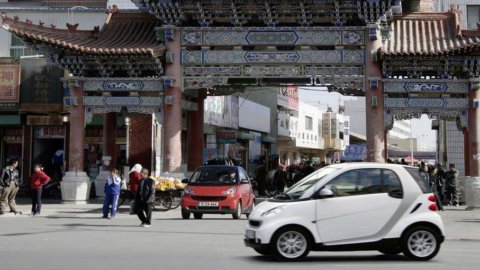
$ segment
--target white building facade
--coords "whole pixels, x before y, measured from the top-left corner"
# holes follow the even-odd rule
[[[477,23],[480,21],[480,0],[437,0],[435,5],[436,11],[444,12],[448,11],[451,7],[451,5],[458,5],[458,8],[461,12],[460,21],[461,19],[461,25],[462,29],[477,29],[478,27]]]

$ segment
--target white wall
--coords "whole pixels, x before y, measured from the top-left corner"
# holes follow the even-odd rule
[[[436,6],[436,10],[441,12],[445,12],[449,10],[450,9],[450,5],[453,4],[459,5],[459,9],[460,9],[462,13],[460,17],[462,29],[467,29],[467,5],[480,5],[480,0],[437,0]]]
[[[243,98],[239,98],[239,127],[261,132],[270,133],[270,108],[251,101],[247,100]]]
[[[298,131],[296,139],[296,146],[299,147],[315,149],[320,149],[319,144],[320,136],[318,127],[322,120],[321,111],[316,107],[300,101],[299,108]],[[312,130],[307,130],[306,127],[305,117],[307,116],[312,118]]]

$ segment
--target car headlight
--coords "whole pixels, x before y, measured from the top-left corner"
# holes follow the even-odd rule
[[[195,192],[192,188],[188,187],[186,188],[185,188],[184,192],[186,193],[184,194],[193,195],[195,194]]]
[[[227,190],[222,192],[223,195],[232,195],[236,192],[236,188],[234,187],[232,188],[231,188]]]
[[[280,207],[276,207],[269,210],[261,214],[262,217],[266,217],[266,216],[279,214],[285,207],[286,206],[278,206]]]

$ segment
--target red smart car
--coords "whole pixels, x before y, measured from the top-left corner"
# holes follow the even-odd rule
[[[203,166],[196,169],[189,180],[182,199],[182,219],[189,219],[192,212],[195,219],[201,219],[204,214],[232,214],[234,219],[239,219],[242,213],[249,216],[254,206],[255,197],[252,186],[246,172],[243,168],[235,166],[216,165],[212,166]]]

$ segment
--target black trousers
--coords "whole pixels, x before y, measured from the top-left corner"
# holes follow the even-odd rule
[[[40,214],[41,210],[41,206],[42,188],[38,188],[40,189],[31,189],[32,199],[32,213],[35,214]]]
[[[150,225],[151,224],[151,220],[153,208],[153,205],[150,203],[144,203],[136,201],[135,204],[137,216],[138,216],[142,223]]]

